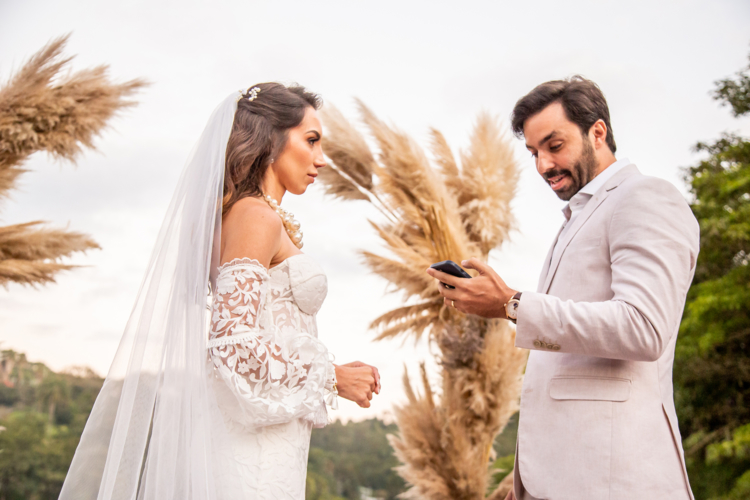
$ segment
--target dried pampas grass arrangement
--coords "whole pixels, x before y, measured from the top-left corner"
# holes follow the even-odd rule
[[[119,111],[137,103],[125,99],[147,84],[141,80],[133,80],[123,83],[113,83],[108,76],[108,67],[104,65],[76,72],[64,74],[72,58],[61,55],[69,36],[65,36],[53,40],[30,58],[28,62],[0,88],[0,200],[8,197],[18,178],[25,170],[22,165],[28,157],[37,151],[45,151],[56,158],[74,162],[84,148],[94,149],[93,139],[105,129],[109,120]],[[6,286],[11,282],[32,285],[54,282],[54,277],[58,272],[76,267],[58,262],[63,257],[99,247],[91,238],[79,233],[40,227],[41,220],[0,228],[0,284]]]
[[[441,132],[431,130],[431,158],[411,137],[381,121],[370,109],[358,101],[359,113],[377,149],[375,155],[364,136],[336,109],[328,105],[322,112],[326,131],[322,148],[331,161],[330,168],[320,170],[326,193],[344,200],[365,200],[382,212],[383,222],[370,222],[388,248],[389,256],[366,251],[361,252],[369,268],[403,292],[405,305],[376,318],[371,325],[378,333],[377,339],[426,335],[439,349],[441,390],[438,394],[430,387],[425,367],[421,366],[422,391],[415,391],[405,373],[404,382],[408,401],[395,410],[400,435],[389,438],[401,465],[396,469],[411,487],[402,497],[441,500],[500,498],[511,489],[506,479],[493,493],[487,489],[493,441],[518,408],[522,371],[527,357],[524,351],[514,348],[514,331],[505,320],[491,320],[465,315],[444,305],[435,281],[424,272],[430,264],[449,259],[457,262],[474,257],[487,261],[490,251],[506,240],[513,225],[510,203],[516,190],[518,171],[509,139],[496,120],[486,114],[479,115],[468,148],[460,154],[458,162]]]

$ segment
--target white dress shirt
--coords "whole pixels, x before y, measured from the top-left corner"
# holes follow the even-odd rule
[[[562,240],[568,228],[571,227],[575,219],[595,193],[612,177],[623,168],[631,163],[627,158],[623,158],[614,162],[582,188],[571,198],[568,204],[562,209],[565,219],[564,226],[558,237],[557,242]],[[554,260],[559,249],[556,243],[552,258]]]

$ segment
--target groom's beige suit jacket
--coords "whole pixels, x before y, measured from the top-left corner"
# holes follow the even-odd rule
[[[683,196],[667,181],[642,175],[632,163],[613,175],[592,197],[550,250],[536,293],[524,291],[518,312],[516,346],[531,350],[523,382],[514,480],[516,497],[556,500],[692,499],[673,399],[672,371],[676,339],[687,292],[693,277],[699,249],[699,226]]]

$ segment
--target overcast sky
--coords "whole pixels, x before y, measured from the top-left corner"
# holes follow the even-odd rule
[[[87,152],[75,167],[38,155],[31,157],[17,193],[0,207],[0,225],[40,219],[92,235],[103,248],[71,260],[86,267],[60,276],[57,283],[37,290],[13,285],[0,290],[0,339],[3,348],[13,348],[55,369],[84,364],[106,374],[133,304],[161,221],[186,157],[213,108],[230,92],[264,81],[300,82],[353,117],[352,97],[362,98],[375,112],[425,143],[429,126],[442,130],[455,150],[465,146],[475,115],[485,109],[506,120],[516,100],[541,82],[579,73],[598,82],[608,98],[619,158],[628,157],[643,173],[667,179],[686,192],[680,168],[696,163],[695,141],[715,139],[725,129],[750,134],[750,121],[734,119],[709,96],[714,81],[745,67],[750,46],[750,3],[745,0],[681,1],[418,1],[213,1],[70,1],[0,0],[0,77],[3,81],[52,37],[73,33],[66,53],[76,55],[75,70],[106,63],[119,81],[142,76],[153,84],[137,97],[141,104],[112,122],[113,128],[96,141],[100,152]],[[318,317],[320,336],[341,363],[357,359],[377,365],[383,376],[383,393],[368,411],[344,401],[338,414],[345,419],[387,415],[393,403],[403,399],[400,380],[405,362],[414,371],[418,361],[430,357],[428,345],[399,341],[374,343],[367,323],[399,303],[400,296],[386,294],[386,282],[367,273],[355,250],[379,245],[365,219],[375,215],[366,205],[326,200],[315,185],[302,197],[285,196],[284,203],[303,225],[306,251],[319,261],[329,276],[329,296]],[[490,261],[512,288],[534,289],[542,261],[562,219],[560,202],[535,172],[531,157],[517,140],[517,155],[523,172],[514,206],[519,231]]]

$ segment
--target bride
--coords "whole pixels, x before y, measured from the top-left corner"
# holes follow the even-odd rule
[[[90,415],[61,492],[60,499],[303,499],[311,428],[328,423],[326,403],[336,409],[338,395],[365,407],[381,388],[377,368],[358,362],[335,366],[327,349],[317,337],[316,315],[327,293],[326,276],[314,260],[302,253],[302,234],[298,222],[280,206],[284,193],[303,194],[325,164],[320,144],[322,129],[317,113],[321,99],[302,87],[265,82],[231,95],[216,109],[187,162],[161,230],[142,287],[111,368]],[[207,308],[205,292],[207,283],[210,291]]]

